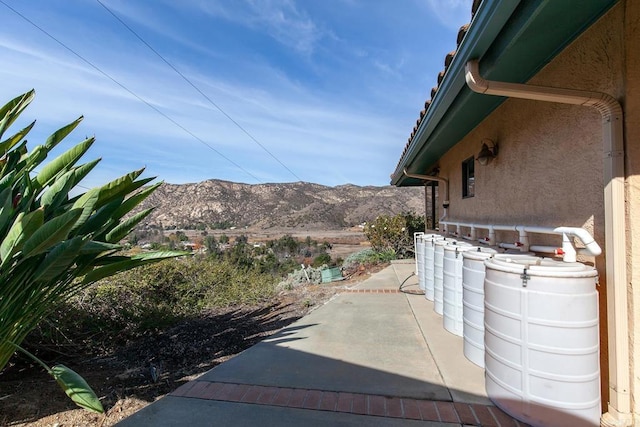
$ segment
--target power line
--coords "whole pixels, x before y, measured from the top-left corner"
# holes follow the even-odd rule
[[[164,62],[168,66],[193,88],[213,106],[217,109],[228,119],[252,140],[298,180],[299,181],[303,180],[296,174],[271,152],[250,133],[226,112],[189,79],[155,49],[108,7],[100,0],[95,0],[99,4],[117,20],[128,30]]]
[[[127,92],[162,116],[176,126],[207,147],[254,179],[261,184],[261,180],[203,140],[185,127],[144,99],[118,81],[88,60],[62,42],[22,14],[10,6],[2,0],[0,1],[3,5],[36,28],[50,38],[81,60],[120,87]]]

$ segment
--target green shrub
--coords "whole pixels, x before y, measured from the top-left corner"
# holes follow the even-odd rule
[[[321,266],[330,264],[332,260],[331,261],[331,256],[327,253],[321,253],[314,258],[312,265],[314,267],[321,267]]]
[[[276,290],[289,290],[301,285],[310,284],[318,284],[322,283],[322,276],[321,272],[323,268],[308,267],[303,269],[301,268],[288,274],[287,278],[279,283]]]
[[[351,270],[355,267],[361,265],[371,265],[390,261],[397,258],[393,250],[378,251],[372,248],[368,248],[350,255],[343,261],[343,268],[347,270]]]
[[[125,272],[99,282],[82,292],[74,299],[73,304],[82,308],[86,315],[84,320],[88,327],[100,325],[106,329],[120,331],[125,335],[136,335],[149,330],[161,329],[187,317],[198,316],[209,308],[259,303],[273,297],[275,293],[275,279],[270,275],[242,269],[226,261],[210,257],[195,257],[187,259],[170,260],[151,266],[139,268],[134,272]]]
[[[411,213],[402,213],[394,216],[384,215],[380,216],[374,221],[366,224],[364,230],[365,235],[371,244],[373,249],[379,252],[389,251],[393,251],[398,258],[409,258],[414,256],[414,243],[413,238],[414,232],[420,231],[424,231],[425,227],[424,218],[415,215]]]

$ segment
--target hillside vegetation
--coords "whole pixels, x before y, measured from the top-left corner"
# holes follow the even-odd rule
[[[147,225],[156,225],[166,229],[175,227],[179,229],[245,227],[264,229],[281,228],[303,228],[311,230],[334,230],[357,225],[374,219],[380,215],[392,215],[401,212],[424,212],[424,191],[423,187],[405,188],[346,185],[331,187],[303,182],[253,185],[217,180],[209,180],[198,183],[178,185],[165,183],[146,200],[141,208],[157,207],[146,221]]]

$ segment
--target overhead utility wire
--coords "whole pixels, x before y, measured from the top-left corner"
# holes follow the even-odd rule
[[[213,106],[217,109],[243,132],[260,147],[298,180],[301,181],[303,180],[296,174],[262,144],[250,133],[227,113],[189,79],[138,34],[116,14],[100,0],[95,0],[136,37],[163,61],[167,65],[181,77],[186,82],[192,87]]]
[[[263,182],[254,175],[216,149],[182,125],[128,88],[111,76],[85,58],[52,35],[22,14],[10,6],[2,0],[0,2],[6,7],[46,35],[67,50],[94,69],[137,99],[142,102],[176,126],[207,147],[254,179],[259,183]]]

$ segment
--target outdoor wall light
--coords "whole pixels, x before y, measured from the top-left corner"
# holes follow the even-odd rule
[[[497,143],[489,139],[482,139],[482,146],[480,151],[477,156],[476,160],[483,166],[488,164],[497,156],[498,148]]]

